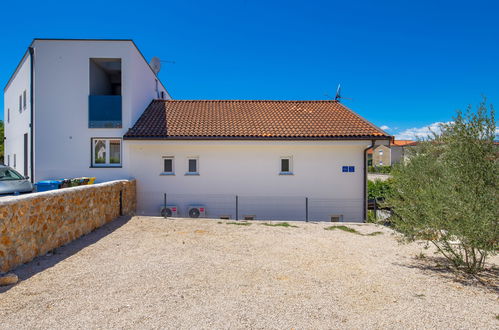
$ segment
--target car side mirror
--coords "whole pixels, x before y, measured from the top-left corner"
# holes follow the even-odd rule
[[[31,178],[29,176],[25,176],[25,180],[29,180]]]

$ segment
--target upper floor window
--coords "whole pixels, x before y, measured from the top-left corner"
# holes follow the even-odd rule
[[[121,151],[121,139],[109,138],[93,138],[91,142],[92,142],[92,167],[117,167],[121,166],[122,162]]]
[[[172,156],[167,156],[163,157],[163,170],[162,174],[165,175],[174,175],[174,157]]]
[[[121,59],[109,58],[91,58],[89,66],[89,78],[90,83],[89,88],[89,128],[122,128],[122,63]]]
[[[10,108],[8,108],[7,115],[7,123],[10,123]]]
[[[383,156],[383,150],[379,150],[379,155],[382,156]]]
[[[187,160],[187,166],[188,172],[187,170],[186,175],[198,175],[199,173],[199,158],[197,157],[188,157]]]
[[[22,110],[22,95],[23,94],[19,95],[19,111],[21,114]]]
[[[285,175],[293,174],[292,163],[292,157],[290,156],[280,157],[280,173],[278,174]]]
[[[26,110],[27,106],[27,93],[25,89],[23,92],[23,109]]]

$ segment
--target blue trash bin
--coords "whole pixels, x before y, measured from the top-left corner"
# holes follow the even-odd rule
[[[61,185],[62,181],[60,180],[45,180],[47,181],[42,181],[38,182],[35,184],[37,193],[38,192],[41,192],[59,189]]]

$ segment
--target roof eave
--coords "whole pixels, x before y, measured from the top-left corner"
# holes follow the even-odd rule
[[[218,136],[170,136],[166,137],[150,136],[124,136],[123,139],[126,140],[144,140],[171,141],[178,140],[176,141],[189,140],[251,140],[255,141],[264,140],[283,141],[287,140],[298,141],[302,140],[305,141],[330,140],[332,141],[339,140],[343,141],[348,140],[354,141],[363,140],[390,140],[393,138],[390,136],[348,136],[326,137],[266,137],[250,136],[246,137],[242,136],[238,137]]]

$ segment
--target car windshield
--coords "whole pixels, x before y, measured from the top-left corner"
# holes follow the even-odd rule
[[[14,170],[10,168],[6,167],[0,167],[0,181],[15,180],[22,180],[25,178],[24,177]]]

